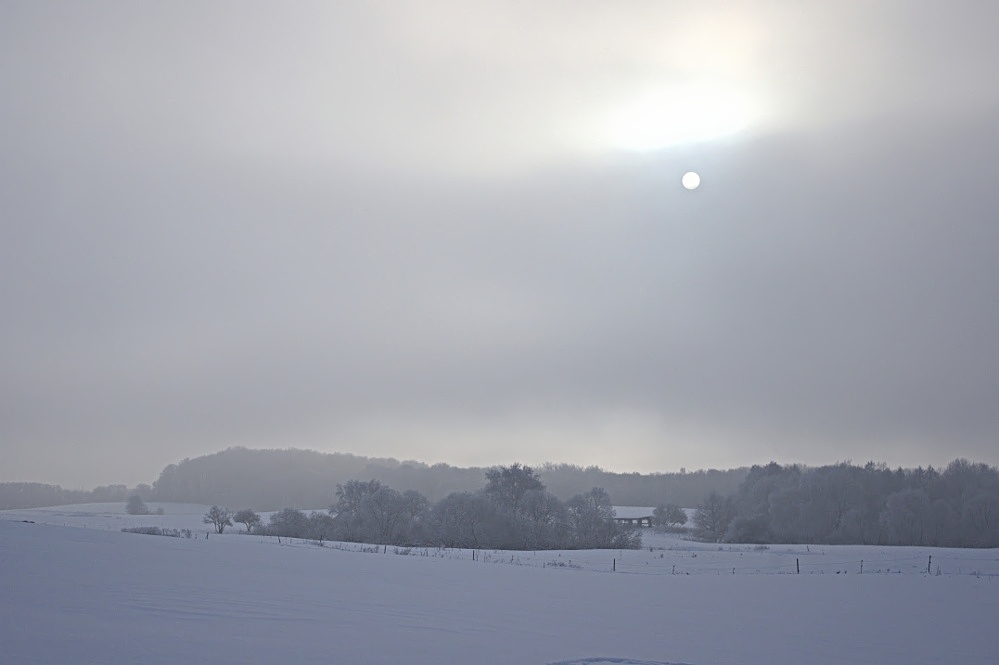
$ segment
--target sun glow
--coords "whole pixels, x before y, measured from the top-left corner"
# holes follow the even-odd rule
[[[738,95],[707,87],[689,87],[645,95],[616,113],[610,125],[611,142],[619,148],[643,152],[659,150],[676,145],[713,140],[738,133],[750,124],[754,115],[749,103]]]

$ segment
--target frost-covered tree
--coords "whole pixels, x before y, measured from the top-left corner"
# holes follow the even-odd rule
[[[326,512],[321,512],[317,511],[311,513],[308,518],[308,537],[315,539],[322,545],[327,539],[335,538],[336,533],[336,526],[334,518]]]
[[[519,527],[522,532],[523,547],[527,549],[552,549],[566,546],[568,541],[569,531],[568,513],[563,503],[552,494],[544,490],[535,489],[524,494],[521,503]]]
[[[696,536],[703,540],[711,542],[721,542],[725,536],[731,522],[735,516],[735,508],[731,499],[723,497],[715,492],[711,492],[702,503],[698,505],[693,517],[694,531]]]
[[[151,512],[142,497],[137,494],[129,496],[126,506],[126,512],[131,515],[147,515]]]
[[[204,516],[202,521],[206,524],[212,524],[216,530],[218,534],[222,534],[226,526],[232,526],[232,511],[213,504]]]
[[[369,533],[370,524],[366,525],[362,513],[362,505],[366,499],[386,487],[376,479],[368,481],[350,480],[345,483],[337,485],[336,492],[337,501],[329,508],[329,512],[335,519],[338,537],[345,541],[362,542]]]
[[[603,488],[595,487],[588,492],[574,496],[566,504],[571,547],[579,549],[601,548],[608,549],[634,548],[640,546],[640,534],[635,530],[618,524],[614,519],[614,512],[609,495]]]
[[[508,467],[498,467],[490,469],[486,472],[487,483],[483,493],[500,505],[516,514],[520,511],[522,499],[529,491],[543,490],[544,486],[536,472],[530,467],[516,463]]]
[[[308,516],[302,511],[292,508],[285,508],[270,516],[267,531],[269,535],[290,537],[295,538],[306,538],[310,537],[310,525]]]
[[[262,523],[260,516],[256,512],[251,509],[243,509],[237,512],[236,512],[232,519],[236,523],[244,524],[247,533],[251,533],[255,529],[259,528]]]
[[[685,511],[679,506],[675,504],[661,504],[654,509],[652,518],[654,526],[660,531],[675,529],[687,523],[687,517]]]
[[[886,505],[881,514],[881,522],[888,544],[902,544],[921,545],[926,544],[925,537],[930,515],[930,502],[927,493],[921,489],[904,489],[887,496]]]
[[[962,514],[962,524],[966,532],[964,540],[973,546],[993,548],[999,546],[999,493],[979,489],[965,502]]]
[[[419,519],[425,515],[429,508],[430,504],[427,498],[416,490],[407,490],[402,495],[404,502],[405,511],[409,520],[415,520]]]
[[[498,547],[505,535],[498,527],[499,516],[496,504],[480,493],[463,492],[450,494],[435,505],[430,514],[433,544],[445,547],[477,548],[484,547]]]
[[[362,526],[362,540],[379,544],[388,544],[398,542],[399,537],[408,523],[410,506],[406,499],[396,490],[386,487],[381,487],[376,491],[370,494],[362,500],[358,510],[358,517]]]

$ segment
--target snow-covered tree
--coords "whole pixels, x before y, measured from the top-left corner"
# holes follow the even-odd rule
[[[269,535],[292,537],[293,538],[308,538],[310,525],[308,516],[302,511],[292,508],[285,508],[270,516],[267,531]]]
[[[237,512],[236,512],[232,519],[236,523],[240,523],[245,525],[247,533],[250,533],[261,525],[262,521],[259,515],[251,509],[243,509]]]
[[[695,533],[700,539],[712,542],[721,542],[725,536],[731,522],[735,515],[735,508],[731,499],[723,497],[712,491],[697,508],[693,517]]]
[[[126,512],[131,515],[146,515],[150,514],[150,510],[144,500],[137,494],[133,494],[128,499],[126,506]]]
[[[653,512],[653,524],[657,529],[662,531],[670,529],[674,529],[685,524],[687,520],[686,514],[682,508],[675,504],[663,504],[656,507]]]
[[[232,526],[232,511],[213,504],[204,516],[202,521],[206,524],[212,524],[216,530],[218,534],[222,534],[226,526]]]
[[[516,463],[508,467],[497,467],[486,471],[487,484],[483,491],[490,498],[500,505],[516,514],[520,511],[522,499],[528,492],[536,490],[543,490],[544,486],[538,475],[532,468]]]

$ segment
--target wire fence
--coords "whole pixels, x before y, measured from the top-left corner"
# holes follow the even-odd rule
[[[900,556],[886,555],[873,550],[870,556],[846,557],[824,552],[790,553],[754,550],[692,551],[651,550],[608,550],[518,551],[430,547],[405,547],[337,542],[326,542],[322,546],[339,551],[462,560],[487,564],[512,565],[655,576],[682,575],[905,575],[936,576],[972,576],[991,579],[999,577],[999,550],[987,550],[988,554],[958,553],[948,550]],[[316,541],[284,539],[283,545],[316,547]]]
[[[890,548],[871,546],[765,546],[732,545],[719,546],[717,550],[702,544],[628,550],[604,550],[518,551],[435,547],[409,547],[332,541],[320,542],[308,539],[247,536],[289,547],[323,547],[331,551],[466,560],[477,563],[514,565],[650,576],[691,575],[883,575],[968,576],[991,579],[999,577],[999,549],[975,550],[901,548],[907,554],[899,556]],[[121,529],[121,523],[100,525],[108,529]],[[87,526],[76,523],[69,526]]]
[[[807,557],[784,557],[778,562],[763,560],[745,561],[756,557],[730,557],[716,556],[712,561],[694,562],[692,557],[671,560],[665,555],[660,558],[658,563],[654,560],[635,561],[626,554],[620,558],[612,558],[610,567],[611,571],[629,574],[658,575],[774,575],[789,574],[800,575],[897,574],[932,576],[967,575],[992,578],[999,577],[999,556],[961,556],[933,554],[898,557],[847,558]]]

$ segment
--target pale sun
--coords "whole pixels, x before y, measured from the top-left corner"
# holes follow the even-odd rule
[[[684,174],[681,179],[681,183],[684,188],[688,190],[692,190],[697,189],[700,185],[701,179],[698,173],[691,171]]]

